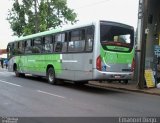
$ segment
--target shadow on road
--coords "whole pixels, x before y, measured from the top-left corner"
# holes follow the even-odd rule
[[[125,94],[126,92],[120,90],[105,88],[99,87],[95,85],[96,86],[88,84],[82,85],[77,85],[73,83],[75,82],[68,81],[64,81],[64,83],[59,85],[50,85],[51,86],[57,86],[59,88],[65,88],[75,90],[86,92],[90,93],[103,94],[112,94],[119,93],[123,93]],[[39,77],[35,76],[24,76],[26,77],[21,77],[22,79],[26,79],[30,80],[34,82],[39,82],[36,84],[40,83],[47,84],[49,85],[49,84],[45,78],[43,77],[37,76]],[[60,81],[59,79],[58,81]]]
[[[90,93],[103,94],[109,94],[122,93],[126,93],[118,90],[106,88],[99,87],[95,85],[95,86],[89,84],[83,85],[76,85],[72,83],[66,83],[68,82],[64,83],[64,84],[60,86],[64,86],[63,87],[76,90]]]

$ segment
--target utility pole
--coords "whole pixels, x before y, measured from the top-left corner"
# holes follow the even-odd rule
[[[145,81],[145,75],[144,77],[145,71],[145,65],[146,49],[146,42],[148,30],[147,31],[148,16],[148,1],[150,0],[143,0],[142,4],[142,26],[141,24],[142,28],[141,35],[142,33],[141,43],[140,58],[140,64],[139,71],[138,82],[138,86],[140,89],[144,89]],[[141,1],[142,1],[142,0],[139,0]]]

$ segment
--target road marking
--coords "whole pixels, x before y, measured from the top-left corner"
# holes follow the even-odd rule
[[[6,81],[0,80],[1,83],[3,83],[15,86],[19,87],[23,87],[22,86],[17,84],[11,83]]]
[[[47,94],[53,96],[65,99],[67,97],[65,97],[58,95],[46,92],[44,91],[38,90],[36,91],[44,94]]]

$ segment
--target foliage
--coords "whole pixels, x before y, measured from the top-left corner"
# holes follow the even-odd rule
[[[9,21],[12,31],[13,29],[14,35],[21,36],[23,36],[40,32],[48,30],[51,28],[55,28],[58,26],[60,26],[66,23],[70,23],[72,24],[76,22],[76,13],[71,9],[67,7],[67,3],[66,0],[12,0],[13,2],[13,8],[10,10],[9,11],[7,19]]]

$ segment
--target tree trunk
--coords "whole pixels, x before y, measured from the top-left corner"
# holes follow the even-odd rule
[[[34,0],[35,4],[34,3],[35,13],[35,33],[38,33],[38,20],[37,7],[37,0]]]

